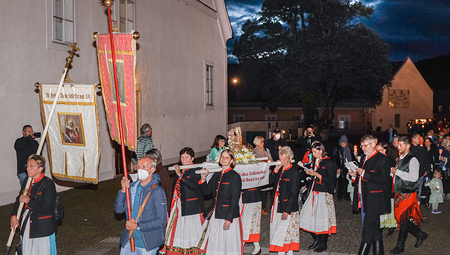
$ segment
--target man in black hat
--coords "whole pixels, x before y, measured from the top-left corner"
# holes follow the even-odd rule
[[[284,146],[288,146],[287,142],[282,138],[281,137],[281,131],[279,128],[275,128],[273,132],[272,138],[269,139],[265,142],[264,147],[268,149],[270,151],[273,161],[277,161],[279,158],[278,152],[280,148]]]

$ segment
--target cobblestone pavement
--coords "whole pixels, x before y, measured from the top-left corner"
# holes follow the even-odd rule
[[[414,248],[415,240],[413,236],[409,235],[405,247],[405,255],[416,255],[450,254],[450,222],[448,218],[450,211],[450,201],[446,200],[444,204],[440,204],[440,209],[442,213],[438,215],[430,214],[431,210],[421,206],[422,212],[426,219],[421,225],[423,231],[429,233],[429,238],[418,248]],[[361,220],[360,215],[351,214],[351,204],[347,201],[335,201],[337,222],[337,234],[333,235],[329,238],[327,251],[320,253],[321,254],[332,255],[357,254],[361,239]],[[109,238],[83,251],[75,253],[79,255],[85,255],[119,254],[118,237],[114,238]],[[269,215],[263,215],[261,221],[261,240],[262,254],[277,254],[268,252],[270,234],[269,227],[270,219]],[[320,254],[306,250],[312,242],[312,238],[307,232],[300,231],[300,251],[293,253],[303,255],[310,254]],[[398,230],[390,238],[385,238],[387,230],[383,232],[385,254],[390,255],[390,250],[395,247],[398,234]],[[246,244],[244,248],[244,254],[250,254],[253,249],[253,244]]]

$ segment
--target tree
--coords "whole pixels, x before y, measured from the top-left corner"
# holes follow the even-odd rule
[[[391,77],[391,66],[388,59],[389,47],[373,32],[357,20],[368,16],[373,12],[373,8],[366,7],[359,2],[352,3],[348,0],[264,0],[259,19],[247,21],[242,28],[244,33],[236,43],[233,52],[238,58],[241,66],[241,72],[250,90],[258,91],[257,96],[273,108],[288,102],[301,103],[305,117],[305,125],[314,124],[325,130],[334,120],[334,108],[339,102],[357,99],[367,100],[374,105],[381,103],[383,87],[390,84]],[[319,113],[317,107],[322,109]]]

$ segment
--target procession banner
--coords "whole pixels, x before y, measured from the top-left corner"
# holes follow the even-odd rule
[[[40,94],[42,113],[45,126],[54,100],[58,96],[54,116],[50,121],[47,137],[49,152],[49,163],[53,176],[60,180],[90,183],[98,183],[98,168],[100,153],[99,132],[97,111],[96,92],[95,85],[81,85],[65,84],[62,89],[60,94],[56,95],[58,84],[41,84],[40,89]]]
[[[237,164],[234,169],[241,177],[242,183],[242,189],[248,189],[263,186],[269,184],[269,169],[270,165],[266,162],[261,162],[253,164]],[[218,164],[216,163],[205,162],[204,164],[206,169],[211,169],[220,168]],[[212,174],[209,174],[208,177],[212,176]]]
[[[136,46],[135,41],[132,37],[132,34],[123,34],[115,33],[114,37],[117,74],[117,78],[120,98],[122,122],[124,129],[124,144],[129,149],[135,151],[137,140],[136,107],[135,68],[135,52]],[[113,140],[120,144],[120,136],[118,120],[116,92],[115,89],[110,36],[109,34],[102,34],[97,36],[97,46],[99,69],[99,73],[101,81],[103,99],[107,115],[109,122],[108,122],[111,138]]]

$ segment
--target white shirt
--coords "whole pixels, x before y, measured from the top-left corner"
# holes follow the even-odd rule
[[[409,165],[409,172],[405,172],[399,169],[398,168],[395,174],[395,175],[406,181],[415,182],[418,180],[419,176],[419,169],[420,165],[418,160],[414,157],[410,160]],[[407,154],[403,155],[401,155],[399,160],[402,160],[405,156],[409,154],[409,151]]]

